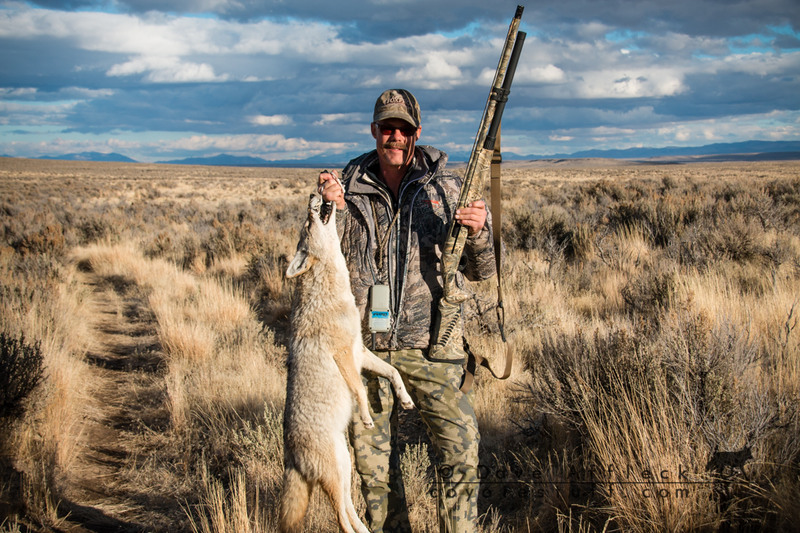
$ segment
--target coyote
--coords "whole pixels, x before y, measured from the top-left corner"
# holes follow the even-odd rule
[[[714,473],[721,476],[729,469],[731,477],[738,469],[746,480],[747,476],[744,467],[745,463],[753,458],[751,447],[747,445],[740,450],[736,451],[718,451],[716,445],[706,466],[706,471]]]
[[[360,376],[362,368],[390,379],[402,407],[410,410],[414,405],[397,370],[365,348],[362,340],[360,315],[351,291],[349,276],[335,224],[336,209],[333,203],[324,203],[319,194],[311,194],[308,206],[308,217],[302,229],[296,253],[286,271],[286,278],[298,277],[291,314],[291,336],[289,353],[287,391],[284,418],[284,475],[280,514],[281,530],[285,532],[297,531],[301,527],[314,486],[319,483],[330,498],[342,532],[370,533],[357,515],[350,496],[351,465],[346,433],[353,411],[353,397],[357,404],[361,421],[367,427],[374,427],[368,408],[366,391]]]

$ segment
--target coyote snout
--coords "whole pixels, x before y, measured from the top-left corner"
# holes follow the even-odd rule
[[[350,496],[351,462],[345,434],[352,415],[354,398],[358,406],[361,422],[368,427],[374,426],[368,408],[366,391],[360,376],[361,370],[366,369],[389,379],[402,406],[412,409],[413,403],[397,370],[365,348],[362,341],[360,316],[350,286],[349,276],[335,225],[336,205],[324,203],[317,193],[309,198],[308,217],[302,229],[296,254],[288,266],[286,278],[298,278],[292,306],[287,391],[284,419],[284,483],[280,515],[282,531],[295,531],[301,528],[313,487],[319,483],[330,499],[342,531],[370,533],[357,515]]]

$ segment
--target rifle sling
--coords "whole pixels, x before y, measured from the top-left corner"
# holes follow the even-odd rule
[[[498,379],[506,379],[510,376],[513,362],[513,351],[507,341],[504,329],[504,310],[501,275],[502,257],[501,238],[502,218],[501,195],[501,165],[502,159],[500,145],[500,137],[499,130],[495,142],[493,155],[491,163],[491,199],[493,240],[496,269],[498,298],[497,309],[498,321],[502,340],[505,347],[505,364],[502,374],[498,375],[491,367],[487,359],[472,352],[464,338],[464,348],[468,358],[463,382],[460,389],[465,393],[470,390],[474,381],[474,375],[478,366],[482,366],[490,371],[493,376]]]
[[[489,361],[485,358],[473,352],[464,338],[464,350],[467,354],[467,362],[463,381],[460,389],[463,393],[467,393],[471,388],[474,382],[475,372],[479,366],[486,368],[495,378],[503,380],[508,378],[511,372],[513,356],[513,352],[508,343],[504,341],[505,347],[505,366],[502,374],[498,375],[491,367]]]

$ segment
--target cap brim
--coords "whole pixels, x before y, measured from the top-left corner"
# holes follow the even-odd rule
[[[383,120],[394,118],[395,119],[400,119],[417,128],[420,126],[418,125],[410,114],[394,110],[389,110],[379,114],[374,117],[374,122],[379,122]]]

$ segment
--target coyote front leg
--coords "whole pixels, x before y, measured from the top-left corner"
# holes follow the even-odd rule
[[[366,389],[361,379],[359,370],[355,362],[354,352],[351,348],[342,352],[335,352],[334,359],[346,383],[348,388],[354,396],[359,410],[360,419],[366,428],[371,428],[375,426],[369,411]]]

